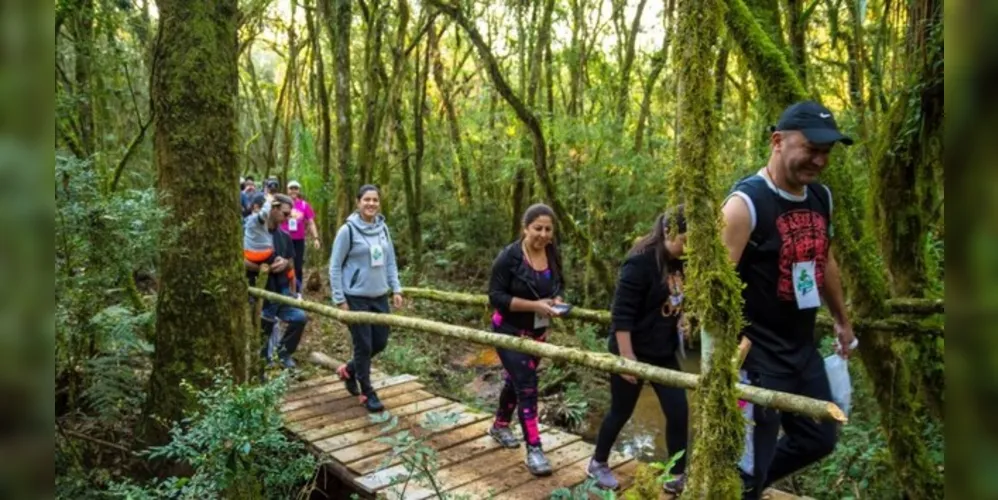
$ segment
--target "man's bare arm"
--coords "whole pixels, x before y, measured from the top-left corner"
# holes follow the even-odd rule
[[[722,230],[722,242],[728,250],[731,261],[737,264],[740,260],[745,247],[749,240],[752,231],[751,222],[751,215],[746,201],[739,196],[731,196],[726,202],[722,208],[724,223]]]

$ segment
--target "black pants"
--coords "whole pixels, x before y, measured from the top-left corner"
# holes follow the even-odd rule
[[[505,383],[500,395],[495,424],[498,428],[508,426],[516,407],[523,434],[528,445],[539,446],[541,442],[538,427],[537,401],[538,379],[537,372],[540,361],[539,357],[507,349],[497,348],[497,352],[504,368],[504,377]],[[546,330],[539,333],[525,331],[514,334],[523,337],[531,338],[540,342],[546,341]]]
[[[294,265],[298,293],[302,293],[303,273],[303,267],[306,249],[306,239],[299,240],[292,240],[295,258]]]
[[[369,396],[373,391],[370,380],[371,359],[384,350],[387,345],[390,334],[390,327],[381,325],[361,324],[353,324],[348,327],[351,333],[353,348],[353,357],[347,364],[348,371],[356,377],[362,393]],[[346,296],[348,306],[351,311],[363,312],[390,313],[387,294],[380,297],[372,298],[353,296]]]
[[[836,423],[828,421],[817,422],[810,418],[755,405],[750,411],[755,425],[749,425],[753,462],[752,470],[746,470],[744,464],[741,472],[744,485],[743,499],[759,499],[764,489],[773,482],[816,462],[833,451],[836,441]],[[831,401],[831,392],[823,361],[816,350],[801,373],[790,375],[771,375],[747,371],[748,382],[752,385],[768,389],[797,394],[827,401]],[[781,424],[785,434],[777,440]]]
[[[604,418],[599,431],[593,458],[597,461],[606,463],[613,445],[621,430],[632,415],[642,389],[644,380],[638,379],[636,384],[632,384],[616,374],[610,374],[611,404],[609,412]],[[653,382],[651,383],[666,419],[666,443],[670,457],[687,448],[689,413],[685,390],[666,386]],[[659,359],[639,358],[639,361],[674,370],[681,370],[675,355]],[[671,472],[675,474],[684,474],[688,450],[677,462]]]

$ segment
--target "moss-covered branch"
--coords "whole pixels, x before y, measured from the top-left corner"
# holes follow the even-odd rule
[[[857,319],[854,323],[854,329],[859,333],[874,331],[892,332],[896,335],[909,336],[944,336],[943,328],[923,324],[916,320],[894,319],[870,320]],[[403,293],[409,297],[461,305],[489,307],[488,295],[443,291],[426,288],[404,288]],[[928,314],[942,311],[942,300],[895,299],[887,301],[892,312],[912,314]],[[573,308],[568,318],[609,326],[611,316],[608,310]],[[825,316],[819,316],[818,321],[819,326],[832,327],[832,320]]]
[[[489,300],[487,295],[440,291],[426,288],[404,288],[403,292],[406,296],[454,304],[489,307]],[[597,310],[574,307],[566,318],[608,325],[610,321],[610,312],[606,310]]]
[[[700,377],[694,374],[661,368],[605,353],[598,353],[533,341],[529,339],[494,333],[417,318],[386,314],[345,311],[333,307],[283,296],[256,288],[250,288],[249,293],[256,297],[295,307],[349,324],[361,323],[385,325],[419,331],[494,347],[498,347],[579,365],[611,373],[634,375],[646,380],[684,389],[697,389]],[[839,408],[830,402],[738,384],[736,388],[739,397],[750,402],[800,414],[819,419],[845,421],[845,417]]]
[[[760,25],[744,0],[725,0],[727,7],[725,15],[725,25],[738,45],[757,82],[757,86],[766,104],[768,119],[775,121],[785,106],[793,102],[809,98],[806,89],[786,57],[786,52],[777,45]]]

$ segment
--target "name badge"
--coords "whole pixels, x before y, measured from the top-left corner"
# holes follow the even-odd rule
[[[294,218],[290,218],[288,221],[288,226],[290,231],[294,232],[298,230],[298,219]]]
[[[534,324],[534,329],[545,328],[549,326],[550,322],[550,318],[540,315],[535,313]]]
[[[799,262],[793,264],[792,274],[794,290],[797,304],[799,309],[808,309],[820,307],[820,299],[815,270],[815,261],[811,261]]]
[[[385,260],[384,250],[380,244],[370,245],[370,249],[371,267],[380,267],[384,266]]]

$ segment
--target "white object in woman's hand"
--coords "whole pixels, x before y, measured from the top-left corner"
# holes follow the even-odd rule
[[[535,301],[535,312],[540,315],[546,317],[553,317],[559,315],[558,311],[552,307],[553,303],[552,299],[543,299]]]

